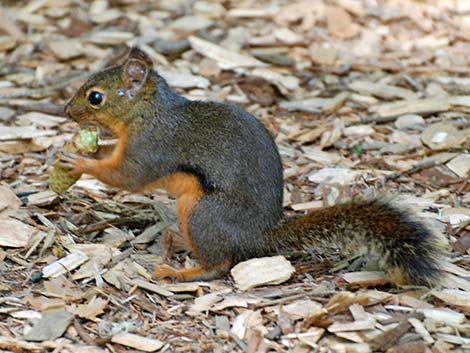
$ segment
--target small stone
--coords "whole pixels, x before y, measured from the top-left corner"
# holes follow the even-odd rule
[[[375,131],[371,126],[367,125],[359,125],[355,126],[351,126],[343,129],[343,135],[347,137],[360,137],[373,135]]]
[[[423,126],[425,125],[425,121],[423,117],[419,115],[413,114],[406,114],[406,115],[399,116],[395,122],[395,126],[399,129],[401,130],[408,129],[412,129],[418,126]]]
[[[5,51],[14,47],[15,47],[16,43],[16,41],[12,38],[9,36],[0,36],[0,51]]]
[[[4,107],[0,107],[0,121],[7,122],[11,120],[15,114],[15,111],[11,109]]]
[[[205,17],[201,16],[183,16],[174,21],[170,23],[168,27],[176,31],[187,33],[191,33],[208,28],[213,25],[213,21]]]
[[[313,62],[317,64],[324,65],[332,65],[335,63],[337,56],[337,50],[330,46],[323,44],[318,44],[314,43],[309,49],[310,56]]]
[[[280,28],[275,30],[274,31],[274,36],[282,42],[288,44],[293,44],[301,42],[303,40],[303,36],[298,34],[287,28]]]
[[[203,15],[203,16],[212,18],[217,19],[223,16],[226,10],[222,4],[210,1],[198,1],[194,3],[193,8],[194,13],[198,15]]]

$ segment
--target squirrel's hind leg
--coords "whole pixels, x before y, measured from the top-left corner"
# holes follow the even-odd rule
[[[185,237],[182,234],[169,230],[163,235],[163,258],[165,263],[169,263],[170,259],[172,258],[174,254],[183,251],[191,251],[191,247],[187,242]]]

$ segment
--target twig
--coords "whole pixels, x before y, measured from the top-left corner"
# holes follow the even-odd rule
[[[434,160],[430,160],[432,161],[428,161],[420,163],[407,170],[393,173],[386,176],[385,177],[385,181],[393,180],[401,176],[406,175],[420,171],[420,170],[430,168],[442,163]]]
[[[86,343],[90,345],[96,345],[96,343],[94,339],[90,336],[76,318],[73,322],[73,326],[82,340]]]
[[[232,332],[230,331],[228,332],[230,336],[234,341],[240,348],[243,352],[246,352],[247,348],[247,344],[244,342]]]
[[[92,74],[89,73],[85,73],[66,79],[61,82],[57,84],[41,88],[37,88],[31,89],[27,88],[21,89],[23,88],[18,88],[18,92],[6,93],[0,94],[0,104],[1,100],[5,99],[26,98],[30,98],[34,96],[40,95],[42,96],[48,94],[49,92],[62,89],[68,86],[73,82],[80,80],[83,80],[87,78]]]
[[[39,102],[34,100],[18,99],[19,100],[13,99],[0,99],[0,105],[4,106],[8,106],[12,107],[19,108],[25,111],[32,111],[59,116],[65,116],[64,111],[64,106],[55,104],[50,102]]]

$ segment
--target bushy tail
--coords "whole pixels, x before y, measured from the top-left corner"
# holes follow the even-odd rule
[[[379,265],[388,275],[393,283],[404,284],[432,285],[438,280],[440,273],[437,260],[445,254],[443,242],[424,222],[418,220],[409,212],[383,200],[359,200],[311,212],[305,216],[289,220],[278,227],[269,236],[269,241],[279,252],[296,250],[313,249],[321,253],[338,246],[343,250],[352,250],[376,257],[379,261]]]

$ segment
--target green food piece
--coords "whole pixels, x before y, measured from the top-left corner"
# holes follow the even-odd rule
[[[66,153],[71,153],[80,154],[86,156],[92,156],[98,149],[98,145],[99,129],[96,127],[90,127],[79,130],[64,146],[62,150]],[[70,169],[60,167],[52,166],[49,176],[49,185],[51,190],[57,193],[62,193],[67,191],[80,177],[80,175],[74,176],[67,175]]]
[[[64,168],[52,167],[49,176],[49,186],[51,190],[57,193],[62,193],[67,191],[80,177],[80,175],[72,176],[68,175],[69,170]]]
[[[98,147],[98,139],[99,133],[97,129],[92,130],[88,129],[81,129],[79,132],[79,137],[77,143],[79,150],[82,154],[91,155],[95,153],[97,151]]]

